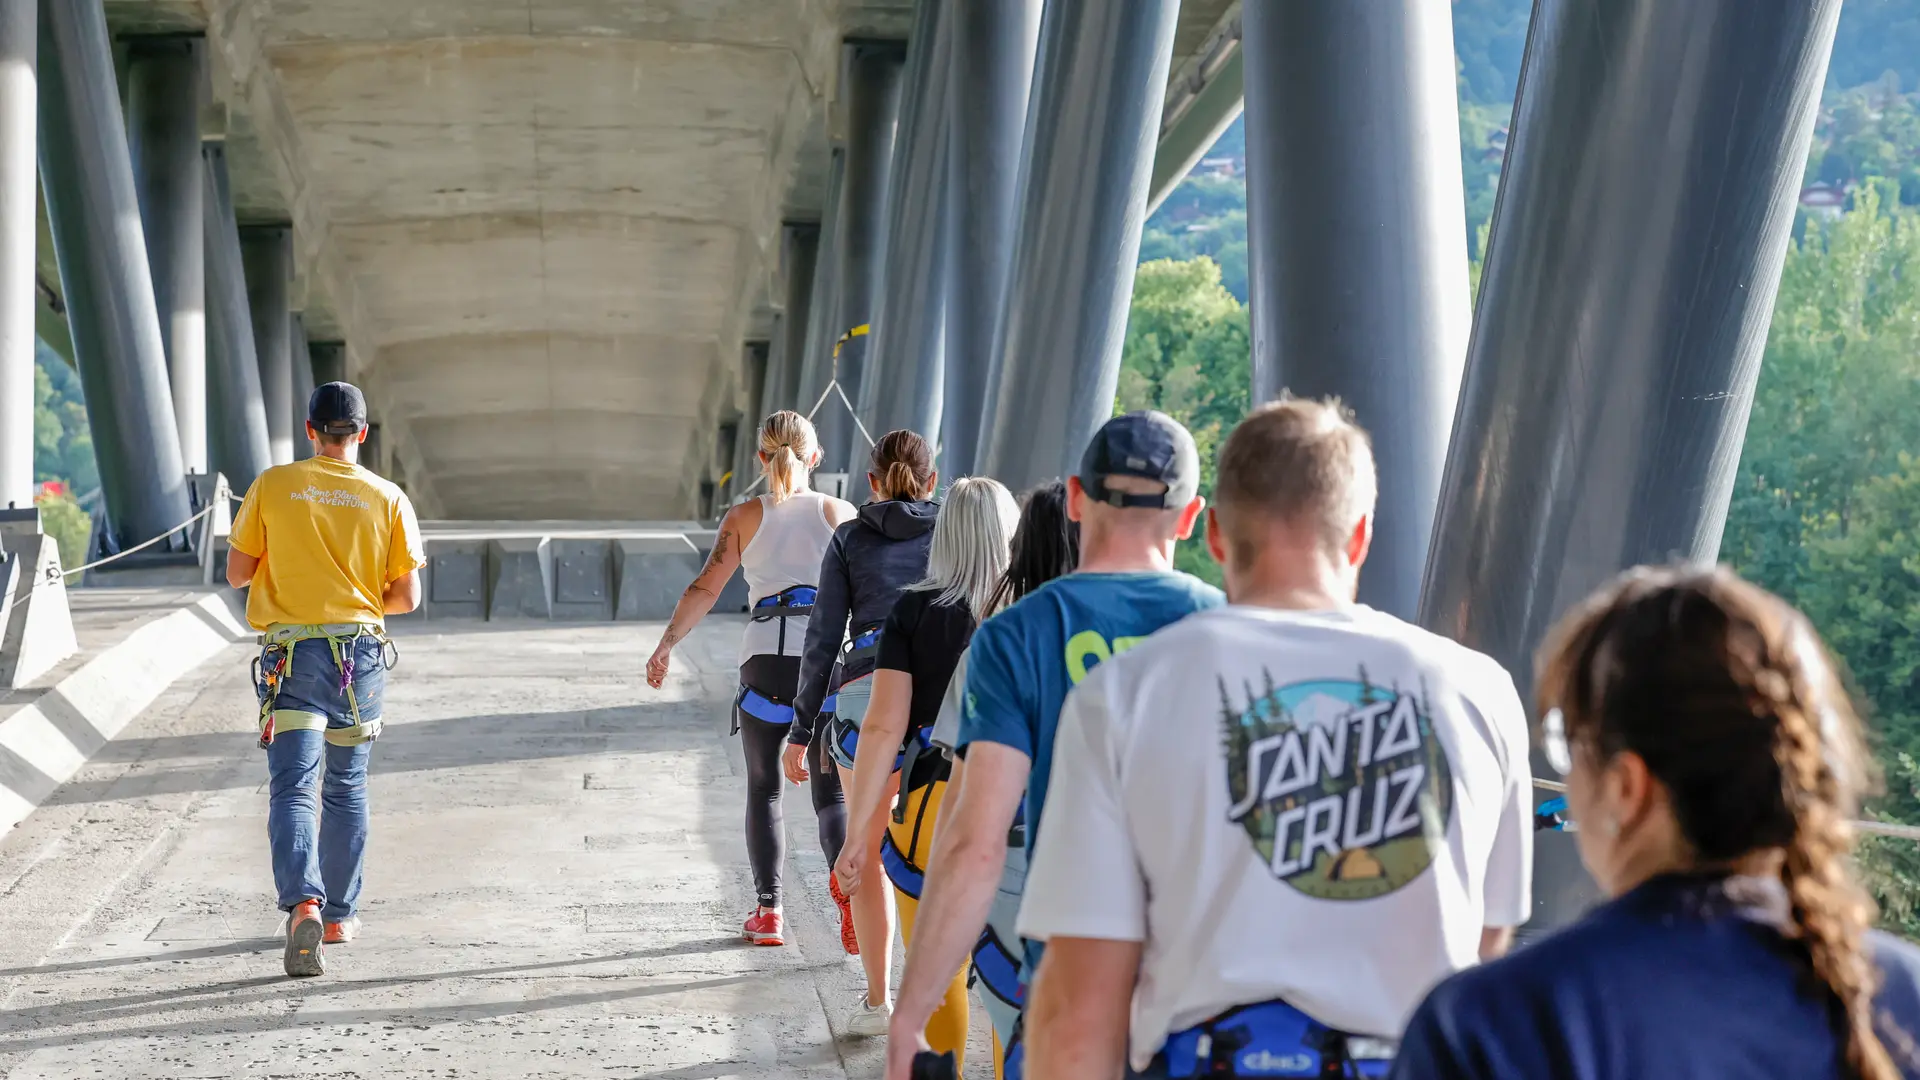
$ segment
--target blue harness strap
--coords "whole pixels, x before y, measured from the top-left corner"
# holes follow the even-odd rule
[[[748,687],[742,687],[737,702],[737,707],[744,714],[767,723],[780,724],[790,724],[794,716],[792,704],[781,704]]]
[[[858,661],[877,656],[883,624],[877,624],[865,628],[855,633],[849,642],[842,659],[843,667],[849,666]]]
[[[838,754],[843,755],[849,769],[856,758],[860,729],[850,723],[841,722],[835,724],[834,745]],[[924,728],[908,741],[922,748],[931,748],[929,730]],[[907,757],[907,752],[904,747],[896,756],[892,769],[896,772],[900,770]],[[822,714],[830,711],[829,706],[822,706]]]
[[[1002,1075],[1004,1080],[1024,1080],[1024,1013],[1015,1023],[1014,1031],[1003,1049]]]
[[[806,616],[811,612],[817,598],[817,587],[809,585],[795,585],[763,597],[754,603],[750,616],[753,622],[779,621],[778,653],[784,655],[788,619]]]
[[[1023,1005],[1024,989],[1020,979],[1020,956],[1003,944],[990,924],[983,931],[973,951],[973,963],[981,984],[1000,1001],[1019,1009]]]
[[[924,872],[912,864],[896,845],[890,831],[883,834],[881,842],[881,860],[886,875],[892,884],[903,893],[917,901],[921,896],[924,884]]]
[[[1353,1035],[1330,1029],[1285,1002],[1277,1000],[1234,1008],[1202,1024],[1170,1035],[1154,1064],[1173,1080],[1195,1080],[1212,1077],[1383,1078],[1389,1074],[1395,1047],[1390,1041]]]
[[[817,599],[817,590],[814,586],[796,585],[761,598],[754,604],[751,615],[752,621],[768,621],[772,619],[796,617],[809,614]]]

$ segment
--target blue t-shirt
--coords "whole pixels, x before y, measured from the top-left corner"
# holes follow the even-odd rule
[[[1102,661],[1185,615],[1224,604],[1225,596],[1217,589],[1184,572],[1078,572],[1053,580],[981,624],[973,637],[956,751],[963,754],[971,743],[983,741],[1009,746],[1032,758],[1025,812],[1027,848],[1030,856],[1046,798],[1058,717],[1069,691]],[[1029,973],[1037,962],[1039,949],[1029,943]]]
[[[1813,993],[1794,946],[1770,925],[1740,916],[1722,894],[1700,878],[1659,878],[1596,910],[1572,926],[1495,962],[1459,973],[1439,985],[1417,1011],[1404,1036],[1392,1075],[1397,1080],[1725,1080],[1840,1080],[1840,1048],[1824,996]],[[1920,949],[1877,932],[1866,940],[1884,976],[1875,1007],[1882,1016],[1882,1040],[1906,1078],[1920,1077],[1920,1062],[1905,1059],[1897,1040],[1883,1034],[1888,1023],[1920,1039]]]

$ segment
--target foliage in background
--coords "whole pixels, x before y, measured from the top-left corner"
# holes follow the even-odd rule
[[[1722,547],[1722,559],[1806,611],[1840,660],[1875,732],[1877,758],[1887,778],[1887,794],[1871,808],[1878,817],[1920,824],[1914,760],[1920,756],[1920,503],[1920,212],[1901,208],[1891,178],[1863,186],[1851,211],[1829,224],[1814,219],[1788,252]],[[1920,848],[1906,841],[1874,841],[1862,847],[1862,864],[1884,910],[1886,926],[1910,937],[1920,936]]]
[[[36,500],[41,512],[43,530],[57,540],[63,565],[69,568],[83,564],[92,526],[91,516],[75,499],[99,488],[99,477],[78,375],[43,342],[36,342],[34,467],[36,483],[55,480],[68,488],[65,496],[44,496]]]
[[[1144,263],[1137,270],[1116,398],[1116,414],[1142,409],[1158,409],[1181,421],[1193,432],[1202,464],[1201,495],[1212,498],[1218,444],[1247,410],[1250,393],[1250,332],[1246,308],[1223,284],[1220,266],[1203,256],[1184,261],[1158,260]],[[1207,552],[1198,530],[1194,538],[1178,546],[1176,566],[1219,585],[1220,569]]]
[[[35,378],[36,395],[34,464],[36,483],[51,480],[64,483],[77,495],[99,487],[99,478],[78,375],[42,342],[37,342]]]
[[[71,569],[84,565],[92,528],[92,516],[72,498],[64,496],[44,496],[36,500],[40,509],[43,532],[56,540],[63,569]],[[68,579],[71,584],[78,579]]]
[[[1166,259],[1179,260],[1207,257],[1220,267],[1222,282],[1227,291],[1244,304],[1248,295],[1248,263],[1246,194],[1243,174],[1233,176],[1193,175],[1180,183],[1145,225],[1139,257],[1142,263]],[[1244,168],[1243,120],[1237,118],[1209,153],[1209,157],[1224,157],[1237,163],[1236,168]]]

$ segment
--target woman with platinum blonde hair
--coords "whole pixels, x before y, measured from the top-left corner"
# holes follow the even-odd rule
[[[976,477],[957,480],[948,492],[933,530],[926,577],[908,588],[895,604],[882,630],[871,700],[861,728],[849,792],[849,835],[834,869],[842,891],[849,895],[893,885],[903,943],[910,944],[926,863],[949,772],[948,760],[930,745],[930,733],[956,666],[1005,572],[1019,512],[1009,491],[995,479]],[[925,1029],[934,1051],[963,1054],[969,1023],[965,966],[954,972],[943,1001]],[[875,854],[885,871],[885,880],[871,872]],[[890,822],[886,803],[897,795]]]

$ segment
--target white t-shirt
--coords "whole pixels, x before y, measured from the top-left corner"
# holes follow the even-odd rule
[[[1510,675],[1484,655],[1364,606],[1340,612],[1294,612],[1232,605],[1190,616],[1101,665],[1068,696],[1056,740],[1051,794],[1033,854],[1018,931],[1039,941],[1058,936],[1145,942],[1130,1019],[1133,1067],[1144,1070],[1167,1037],[1238,1005],[1281,999],[1338,1031],[1394,1038],[1432,985],[1477,961],[1482,928],[1519,925],[1530,909],[1532,802],[1526,717]]]

